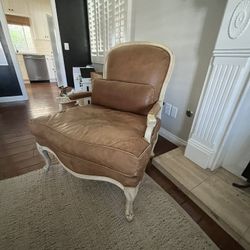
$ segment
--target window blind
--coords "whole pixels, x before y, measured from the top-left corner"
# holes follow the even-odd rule
[[[128,0],[88,0],[88,9],[89,27],[90,37],[91,55],[93,63],[103,63],[105,54],[115,45],[127,41],[128,31],[127,27],[128,19]]]

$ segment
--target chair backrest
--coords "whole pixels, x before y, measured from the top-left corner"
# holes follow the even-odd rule
[[[173,55],[171,51],[163,46],[151,43],[139,42],[134,43],[127,43],[121,44],[111,49],[106,58],[104,69],[104,80],[100,80],[94,81],[93,88],[92,103],[101,105],[120,110],[146,115],[155,102],[159,101],[162,104],[168,80],[172,70],[173,62]]]

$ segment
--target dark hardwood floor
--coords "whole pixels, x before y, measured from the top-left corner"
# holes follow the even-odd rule
[[[36,148],[34,139],[29,130],[28,122],[32,118],[58,111],[58,105],[55,98],[58,95],[59,91],[55,84],[43,83],[39,84],[26,85],[29,97],[29,101],[20,102],[4,103],[0,104],[0,179],[8,178],[29,172],[30,171],[38,169],[42,167],[44,163]]]
[[[28,121],[32,118],[58,111],[58,105],[55,99],[59,92],[56,84],[42,83],[40,84],[30,84],[26,86],[29,96],[29,101],[0,104],[0,179],[4,179],[20,175],[41,168],[44,164],[43,160],[39,154],[35,146],[35,141],[29,130]],[[219,226],[205,213],[194,203],[176,186],[149,162],[146,172],[152,178],[169,194],[174,198],[177,202],[190,216],[206,233],[216,244],[221,249],[243,249],[238,243]],[[157,155],[165,153],[177,147],[176,146],[159,135],[159,138],[155,148],[155,154]]]

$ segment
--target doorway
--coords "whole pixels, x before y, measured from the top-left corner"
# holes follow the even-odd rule
[[[57,85],[59,87],[63,85],[64,79],[61,72],[66,70],[61,67],[57,45],[56,36],[55,34],[56,30],[53,20],[53,7],[50,0],[38,0],[34,1],[30,0],[2,0],[2,4],[8,27],[9,33],[19,67],[21,71],[21,75],[26,87],[31,84],[40,83],[48,83]]]

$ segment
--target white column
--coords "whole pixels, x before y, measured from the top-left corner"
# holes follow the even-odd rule
[[[249,81],[250,63],[250,0],[229,0],[226,8],[221,26],[211,60],[193,124],[185,153],[185,156],[196,163],[203,168],[209,168],[213,170],[220,165],[221,157],[221,151],[227,135],[227,130],[235,114],[240,99]]]

